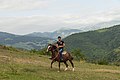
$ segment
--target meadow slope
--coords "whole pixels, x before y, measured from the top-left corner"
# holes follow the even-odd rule
[[[58,62],[54,63],[53,68],[52,70],[50,67],[50,62],[51,62],[48,58],[48,56],[45,56],[37,54],[30,53],[25,51],[13,50],[9,50],[1,49],[0,47],[0,80],[120,80],[120,67],[114,66],[98,65],[82,62],[74,61],[75,67],[75,72],[70,71],[71,67],[68,71],[64,71],[65,65],[63,64],[61,64],[61,72],[58,73]]]

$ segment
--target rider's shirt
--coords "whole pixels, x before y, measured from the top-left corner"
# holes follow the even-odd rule
[[[63,46],[64,42],[65,41],[57,41],[58,46]],[[63,47],[59,47],[59,49],[63,49]]]

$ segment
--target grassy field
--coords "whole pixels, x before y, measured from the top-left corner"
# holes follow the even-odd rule
[[[8,50],[0,49],[0,80],[120,80],[120,67],[115,66],[99,65],[92,64],[83,62],[83,63],[75,61],[74,60],[75,68],[75,72],[72,72],[70,67],[68,71],[64,71],[65,67],[65,65],[63,64],[61,64],[61,72],[58,73],[58,64],[57,62],[53,64],[53,69],[50,68],[50,62],[51,62],[48,58],[48,56],[44,56],[27,52],[19,51],[12,51]],[[70,64],[68,65],[72,66]]]

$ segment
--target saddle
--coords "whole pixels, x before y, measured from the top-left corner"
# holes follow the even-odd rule
[[[63,55],[67,54],[67,51],[63,51],[62,54]],[[48,58],[52,60],[56,58],[57,56],[56,57],[52,58],[54,57]]]
[[[67,54],[67,51],[63,51],[62,53],[63,55]]]

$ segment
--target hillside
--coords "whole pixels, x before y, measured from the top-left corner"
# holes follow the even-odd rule
[[[7,45],[8,46],[12,46],[17,48],[28,49],[26,50],[37,49],[41,49],[47,45],[45,44],[49,44],[48,43],[53,41],[53,39],[41,37],[37,37],[23,36],[11,34],[10,33],[0,32],[0,44]]]
[[[62,64],[61,67],[61,72],[58,73],[57,71],[58,69],[58,65],[57,61],[53,66],[53,69],[50,68],[50,62],[51,62],[48,58],[48,56],[45,56],[37,54],[30,53],[26,51],[23,51],[8,47],[6,48],[2,46],[0,46],[0,80],[119,80],[120,78],[120,67],[115,66],[97,65],[81,62],[74,61],[75,67],[75,72],[73,72],[70,70],[66,71],[66,72],[64,71],[65,65]]]
[[[120,25],[118,25],[108,28],[101,29],[93,31],[92,31],[81,33],[74,34],[64,39],[66,43],[66,48],[71,51],[71,50],[76,49],[81,49],[82,53],[84,53],[88,60],[88,61],[92,62],[90,61],[104,60],[108,60],[112,62],[112,61],[116,62],[120,62],[120,51],[119,53],[120,49]],[[111,56],[115,55],[114,56],[114,57]]]
[[[27,36],[38,37],[45,37],[55,39],[59,36],[62,36],[64,38],[72,34],[82,32],[84,31],[77,29],[66,29],[62,28],[64,29],[57,30],[53,32],[42,32],[44,33],[39,32],[35,32],[27,35]]]
[[[58,30],[53,32],[43,32],[45,33],[37,32],[26,35],[24,35],[20,36],[22,35],[17,35],[9,33],[4,32],[0,32],[0,44],[6,45],[8,46],[12,46],[18,48],[26,49],[29,50],[34,49],[38,49],[36,50],[44,48],[48,43],[51,43],[55,41],[58,36],[66,37],[74,33],[82,32],[80,31],[82,30],[72,29],[60,29],[62,30]]]

